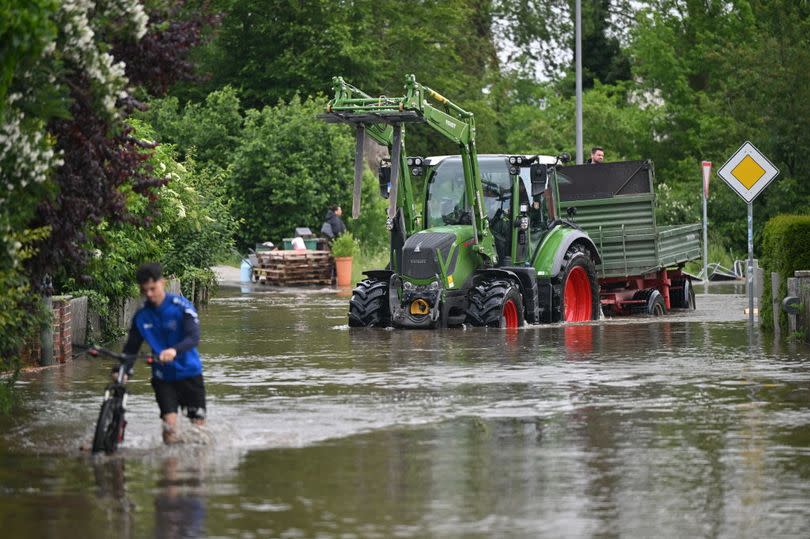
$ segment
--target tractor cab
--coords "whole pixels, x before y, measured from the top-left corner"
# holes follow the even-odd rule
[[[546,191],[548,173],[558,161],[556,157],[540,156],[478,155],[478,161],[481,178],[483,207],[487,221],[495,242],[498,267],[528,262],[542,239],[550,219],[549,203],[546,199],[550,193]],[[470,225],[472,206],[469,201],[464,179],[463,165],[460,156],[438,156],[424,159],[426,178],[424,196],[424,230],[436,227]],[[554,208],[555,203],[552,199],[550,207]],[[521,163],[509,163],[519,159]]]

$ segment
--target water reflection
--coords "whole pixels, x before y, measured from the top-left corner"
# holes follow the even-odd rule
[[[10,536],[54,536],[54,530],[70,530],[83,537],[187,537],[204,536],[330,537],[741,536],[803,535],[810,523],[810,360],[806,346],[760,339],[749,349],[741,298],[699,298],[699,312],[656,319],[607,320],[594,324],[543,326],[510,331],[471,328],[433,331],[347,330],[346,301],[333,295],[261,290],[220,296],[202,314],[207,383],[210,395],[212,446],[163,448],[154,427],[155,405],[146,379],[133,381],[127,441],[117,457],[88,460],[70,450],[91,431],[107,370],[87,361],[23,377],[24,407],[12,418],[0,418],[0,518]]]
[[[184,467],[180,469],[179,458],[171,457],[163,460],[160,467],[161,474],[157,484],[158,491],[154,500],[155,521],[154,536],[160,539],[194,538],[203,536],[206,513],[206,506],[203,494],[203,486],[199,464],[186,462]]]

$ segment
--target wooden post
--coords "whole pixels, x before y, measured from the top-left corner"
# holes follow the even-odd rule
[[[810,343],[810,270],[797,270],[794,274],[797,281],[796,292],[802,306],[798,315],[797,326],[801,326],[804,336],[805,342]]]
[[[774,336],[777,340],[780,338],[781,328],[780,324],[781,300],[779,292],[780,288],[780,276],[778,272],[771,272],[772,303],[774,331]]]
[[[787,279],[787,291],[789,296],[799,296],[799,278],[792,277]],[[788,314],[788,329],[789,335],[793,335],[797,330],[797,315],[793,314]]]

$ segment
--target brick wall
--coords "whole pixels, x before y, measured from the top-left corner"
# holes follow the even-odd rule
[[[72,358],[72,336],[73,332],[72,327],[71,298],[68,296],[53,296],[53,340],[54,360],[60,363],[64,363]]]

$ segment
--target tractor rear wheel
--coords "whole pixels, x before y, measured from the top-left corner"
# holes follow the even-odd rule
[[[559,278],[555,280],[554,289],[554,321],[579,322],[599,319],[600,305],[599,289],[595,267],[589,251],[584,246],[574,245],[567,251],[563,261],[563,270]]]
[[[524,324],[524,312],[522,295],[516,283],[506,279],[489,279],[481,282],[470,291],[467,312],[467,323],[474,326],[480,326],[510,328],[518,328]]]
[[[349,311],[349,327],[387,327],[391,325],[391,319],[388,295],[389,285],[387,281],[375,279],[365,279],[359,283],[353,291]]]

